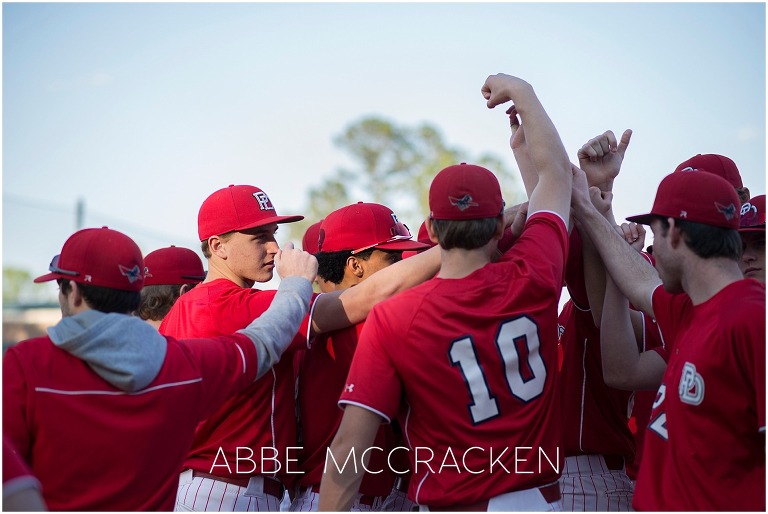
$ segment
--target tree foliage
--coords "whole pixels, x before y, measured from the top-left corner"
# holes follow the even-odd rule
[[[354,168],[338,168],[331,177],[309,190],[305,209],[306,217],[303,222],[291,224],[291,239],[300,239],[308,226],[338,208],[356,201],[377,202],[392,208],[402,221],[408,224],[415,236],[420,224],[428,213],[428,191],[433,177],[442,169],[455,163],[466,162],[482,165],[495,173],[501,184],[504,197],[508,204],[521,202],[524,197],[515,174],[511,173],[500,157],[487,153],[472,157],[463,150],[446,142],[438,128],[428,123],[422,123],[414,127],[401,125],[386,119],[370,116],[352,123],[334,139],[335,144],[351,156]]]

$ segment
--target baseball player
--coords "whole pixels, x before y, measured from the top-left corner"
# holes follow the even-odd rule
[[[191,450],[183,464],[175,508],[179,510],[278,511],[286,490],[291,490],[299,473],[296,464],[298,449],[295,407],[294,352],[307,346],[309,340],[316,334],[341,329],[364,320],[373,304],[433,276],[439,265],[439,253],[425,253],[387,268],[354,288],[318,295],[312,305],[312,321],[305,319],[288,350],[289,354],[272,368],[269,373],[215,411],[197,429]],[[276,292],[252,289],[256,283],[270,281],[276,253],[279,249],[274,236],[279,224],[301,220],[302,216],[279,216],[265,191],[250,185],[233,185],[214,192],[203,203],[198,214],[198,232],[208,264],[208,274],[204,281],[179,299],[161,324],[160,333],[186,338],[207,337],[234,332],[268,308]]]
[[[632,222],[650,224],[654,234],[655,269],[636,253],[592,205],[583,172],[574,174],[573,210],[597,248],[609,273],[605,302],[615,297],[616,287],[636,307],[657,319],[667,349],[640,354],[632,379],[650,384],[658,380],[658,357],[668,358],[646,433],[644,455],[632,505],[639,510],[765,510],[765,286],[759,282],[743,278],[739,266],[742,245],[739,236],[739,199],[730,183],[714,174],[691,171],[674,172],[661,180],[651,213],[627,218]]]
[[[604,297],[604,268],[595,262],[599,259],[589,238],[582,238],[578,230],[573,229],[569,244],[569,260],[566,269],[566,281],[571,299],[565,304],[558,321],[562,354],[561,387],[563,398],[563,449],[566,456],[561,483],[564,511],[631,511],[633,485],[625,470],[626,464],[635,461],[635,442],[627,422],[633,406],[633,393],[609,387],[604,379],[600,340],[600,328]],[[610,203],[613,182],[618,174],[632,134],[628,129],[619,142],[610,130],[588,141],[578,152],[581,167],[585,172],[591,188],[592,197],[611,219]],[[640,319],[649,322],[639,328],[637,342],[640,349],[652,346],[660,337],[653,338],[653,322]]]
[[[740,267],[745,277],[757,280],[765,284],[765,238],[766,216],[765,195],[758,195],[741,206],[741,221],[739,231],[743,244],[743,252]]]
[[[318,336],[303,354],[298,380],[298,402],[302,431],[302,450],[299,454],[299,469],[305,473],[298,480],[299,489],[290,511],[314,511],[318,508],[320,483],[325,467],[327,450],[338,428],[342,414],[336,404],[342,392],[363,323],[354,326]],[[403,251],[425,250],[430,246],[413,240],[409,230],[388,207],[375,203],[358,202],[335,210],[326,216],[319,230],[318,275],[339,290],[358,286],[379,271],[401,260]],[[370,464],[381,473],[366,474],[358,494],[351,507],[351,511],[364,511],[379,510],[386,496],[391,492],[395,478],[383,454],[372,455]],[[388,449],[393,447],[394,433],[389,425],[382,425],[377,433],[376,445]]]
[[[396,416],[402,400],[406,415],[400,418],[409,449],[412,473],[408,496],[424,510],[559,510],[559,411],[556,407],[557,306],[562,284],[566,252],[571,173],[568,159],[557,132],[530,85],[519,78],[501,74],[488,77],[482,89],[488,108],[512,100],[523,120],[518,137],[528,137],[529,155],[540,175],[531,195],[526,226],[516,245],[495,264],[490,261],[504,230],[503,202],[497,178],[483,167],[461,164],[447,167],[435,176],[429,191],[430,216],[426,222],[430,238],[438,240],[443,259],[437,277],[375,307],[366,322],[340,402],[345,409],[341,425],[328,454],[340,463],[348,456],[360,466],[360,457],[371,445],[379,424]],[[363,477],[350,466],[331,466],[323,478],[320,494],[320,510],[345,510],[351,503]]]
[[[323,219],[309,226],[306,230],[302,240],[302,248],[306,251],[314,255],[318,253],[318,241],[320,229]],[[315,278],[315,283],[320,292],[324,293],[334,291],[336,286],[319,275]]]
[[[178,472],[190,448],[196,426],[228,398],[246,389],[278,360],[308,311],[312,284],[317,268],[316,259],[307,253],[287,247],[273,257],[283,279],[269,311],[236,333],[216,338],[182,341],[160,335],[154,328],[132,314],[139,302],[145,264],[138,246],[125,234],[104,227],[80,230],[71,236],[51,263],[49,273],[34,280],[38,282],[57,280],[63,320],[49,330],[49,335],[22,342],[8,349],[3,361],[3,431],[40,482],[45,502],[51,510],[80,511],[170,511],[178,484]]]
[[[195,252],[187,248],[172,246],[151,252],[145,256],[144,285],[141,291],[141,301],[136,311],[137,315],[156,328],[160,326],[162,320],[179,297],[204,279],[205,275],[202,262]]]
[[[605,299],[601,335],[604,378],[608,385],[621,389],[634,391],[632,415],[630,419],[630,426],[633,430],[636,445],[635,462],[627,462],[627,473],[630,478],[636,479],[643,453],[645,431],[658,388],[660,384],[666,364],[657,351],[663,352],[664,344],[655,321],[648,315],[629,308],[628,302],[614,289],[612,297]],[[731,184],[742,202],[748,199],[749,190],[744,187],[737,165],[730,158],[717,154],[698,154],[677,165],[675,172],[702,171],[720,176]],[[637,361],[638,355],[644,353],[644,357],[656,371],[652,382],[644,382],[642,375],[633,374],[632,367]],[[628,243],[641,246],[645,232],[642,226],[632,223],[622,225]],[[648,253],[641,253],[645,257],[654,265],[653,257]]]

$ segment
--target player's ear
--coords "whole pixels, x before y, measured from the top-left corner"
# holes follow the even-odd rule
[[[364,268],[360,259],[353,255],[350,255],[347,259],[345,264],[346,272],[349,273],[358,278],[362,278],[364,272]]]
[[[669,243],[671,248],[675,249],[682,243],[684,239],[683,235],[674,218],[668,218],[669,228],[666,237],[670,238],[669,239]]]
[[[225,248],[224,241],[217,234],[208,238],[208,244],[211,254],[216,256],[222,259],[226,259],[227,254]]]
[[[431,241],[436,244],[440,244],[439,243],[436,233],[434,231],[432,223],[432,219],[431,217],[427,217],[425,221],[425,226],[427,230],[428,235]]]

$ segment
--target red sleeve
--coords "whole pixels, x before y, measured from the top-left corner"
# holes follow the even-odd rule
[[[27,390],[27,384],[17,348],[11,347],[7,351],[3,359],[3,375],[2,379],[3,387],[2,402],[3,424],[3,435],[8,438],[24,460],[30,457],[30,441],[29,436],[30,430],[27,421],[27,403],[28,399]]]
[[[352,362],[345,386],[339,401],[339,405],[352,404],[360,406],[378,414],[388,421],[392,420],[397,413],[400,401],[402,385],[395,369],[390,355],[385,348],[385,341],[391,347],[396,346],[396,340],[389,335],[385,319],[390,319],[390,314],[381,314],[379,306],[374,306],[365,323]]]
[[[32,474],[28,466],[17,452],[15,447],[8,437],[4,433],[3,438],[3,455],[2,462],[3,498],[18,491],[30,488],[40,489],[40,483]]]
[[[189,353],[198,366],[201,374],[205,396],[199,399],[203,406],[206,417],[218,409],[225,400],[238,393],[254,382],[256,378],[258,360],[257,353],[252,341],[246,336],[241,334],[210,339],[196,339],[186,340],[181,344],[181,348]]]
[[[579,310],[589,310],[589,305],[584,276],[584,270],[583,247],[582,239],[576,227],[574,227],[569,237],[568,250],[568,258],[566,263],[565,280],[569,295]]]
[[[665,291],[663,285],[659,285],[652,294],[652,301],[653,309],[660,335],[664,343],[666,353],[672,351],[679,327],[677,325],[680,319],[685,318],[688,314],[688,310],[692,308],[692,303],[688,294],[671,294]],[[663,357],[665,357],[664,350],[656,350]]]
[[[559,215],[548,211],[538,211],[528,218],[524,230],[511,251],[506,252],[500,259],[499,263],[514,262],[522,273],[535,278],[542,284],[556,288],[559,294],[564,281],[565,267],[568,251],[568,235],[565,223]]]

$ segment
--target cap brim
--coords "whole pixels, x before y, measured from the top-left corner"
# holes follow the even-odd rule
[[[389,243],[385,243],[378,245],[376,245],[373,247],[382,250],[386,250],[407,251],[412,250],[416,251],[429,249],[431,246],[417,241],[411,240],[404,240],[400,241],[396,241]]]
[[[252,223],[246,223],[227,231],[230,232],[241,231],[259,227],[275,223],[277,224],[284,223],[290,223],[300,221],[304,219],[304,216],[298,215],[293,216],[276,216],[269,218],[264,218]],[[219,234],[212,234],[200,240],[205,241],[209,238]]]
[[[34,283],[40,283],[55,280],[61,278],[66,278],[73,279],[74,277],[61,274],[57,273],[49,273],[38,277],[33,280]]]
[[[652,214],[648,214],[636,215],[635,216],[627,217],[627,221],[633,222],[645,225],[650,225],[653,220],[659,216]]]
[[[739,234],[740,233],[745,232],[765,232],[766,230],[766,225],[762,225],[758,226],[744,227],[738,229]]]

